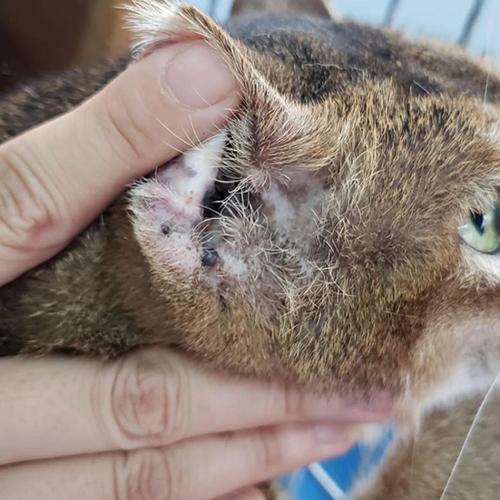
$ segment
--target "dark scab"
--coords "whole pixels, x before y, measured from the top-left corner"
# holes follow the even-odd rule
[[[205,267],[213,267],[217,264],[218,260],[218,254],[216,250],[211,248],[204,250],[202,258],[202,265]]]
[[[171,230],[170,226],[166,223],[163,223],[160,228],[163,235],[170,235],[171,231]]]

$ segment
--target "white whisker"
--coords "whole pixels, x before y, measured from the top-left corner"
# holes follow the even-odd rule
[[[182,143],[186,145],[188,149],[195,147],[195,144],[191,142],[192,143],[189,142],[185,139],[181,137],[177,134],[164,123],[159,119],[157,119],[157,120],[164,129],[170,134],[177,139]]]
[[[483,411],[493,394],[496,388],[498,390],[497,383],[500,379],[500,373],[499,371],[494,380],[488,390],[474,418],[460,451],[456,461],[449,476],[448,480],[443,490],[440,500],[444,500],[443,499],[449,487],[460,462],[464,452],[475,428],[479,420],[482,415]]]

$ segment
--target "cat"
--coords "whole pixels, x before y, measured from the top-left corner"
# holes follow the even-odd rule
[[[500,262],[496,244],[500,229],[498,202],[500,190],[500,76],[462,50],[433,42],[412,42],[395,33],[338,19],[321,0],[235,1],[234,15],[222,28],[191,5],[137,0],[132,8],[131,25],[138,39],[133,57],[140,57],[166,43],[203,38],[223,57],[237,79],[244,102],[221,132],[135,184],[59,255],[0,289],[0,355],[59,352],[113,358],[135,347],[153,344],[176,345],[217,369],[301,385],[311,390],[368,396],[376,391],[388,391],[395,399],[395,421],[403,430],[395,455],[408,446],[405,433],[423,422],[423,437],[436,410],[453,417],[456,405],[467,406],[470,398],[485,392],[500,369]],[[69,109],[94,93],[130,63],[130,56],[85,70],[73,70],[10,90],[0,100],[0,142]],[[189,182],[199,205],[195,212],[188,208],[182,186]],[[382,498],[410,498],[388,489]],[[375,478],[367,494],[366,499],[380,490]]]
[[[366,478],[360,475],[349,498],[360,500],[430,500],[438,499],[453,500],[491,500],[497,498],[499,489],[498,468],[500,461],[500,433],[498,429],[498,413],[500,409],[500,399],[496,393],[479,414],[480,418],[474,422],[484,396],[465,398],[451,408],[435,409],[424,418],[416,436],[409,439],[396,439],[389,445],[381,465],[377,467]]]

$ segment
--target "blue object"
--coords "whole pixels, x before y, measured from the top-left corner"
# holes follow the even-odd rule
[[[292,500],[347,500],[347,495],[356,478],[365,476],[381,459],[393,436],[390,428],[383,432],[381,437],[373,446],[357,445],[343,455],[323,462],[318,467],[301,469],[282,478],[281,482]],[[329,494],[318,480],[317,472],[322,473],[331,481],[332,490]]]

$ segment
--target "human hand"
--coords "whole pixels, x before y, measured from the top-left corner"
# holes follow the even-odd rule
[[[387,418],[388,404],[383,396],[373,408],[362,403],[348,404],[336,398],[318,398],[273,384],[228,378],[205,371],[193,361],[170,350],[157,349],[134,353],[114,362],[58,357],[0,359],[0,484],[3,499],[133,500],[137,498],[206,499],[224,495],[312,461],[341,453],[351,445],[353,424]],[[168,160],[197,140],[206,138],[221,126],[239,101],[232,77],[204,43],[174,45],[156,52],[134,65],[97,95],[78,108],[0,146],[0,283],[5,283],[58,252],[122,191],[125,185]],[[241,491],[258,499],[259,492],[251,487]]]
[[[220,58],[203,42],[177,44],[157,51],[133,65],[96,95],[74,110],[16,137],[0,146],[0,286],[54,255],[95,218],[123,191],[126,185],[216,132],[238,104],[238,97],[233,78]]]
[[[96,360],[52,357],[31,359],[19,358],[0,359],[0,430],[0,481],[3,499],[67,500],[133,500],[137,499],[208,500],[256,483],[309,463],[342,453],[352,445],[354,424],[388,417],[387,399],[373,400],[371,406],[360,401],[343,402],[338,398],[321,398],[260,381],[233,379],[205,371],[195,362],[170,350],[152,349],[131,354],[111,363],[103,363]],[[260,499],[258,491],[249,489],[249,498]]]

